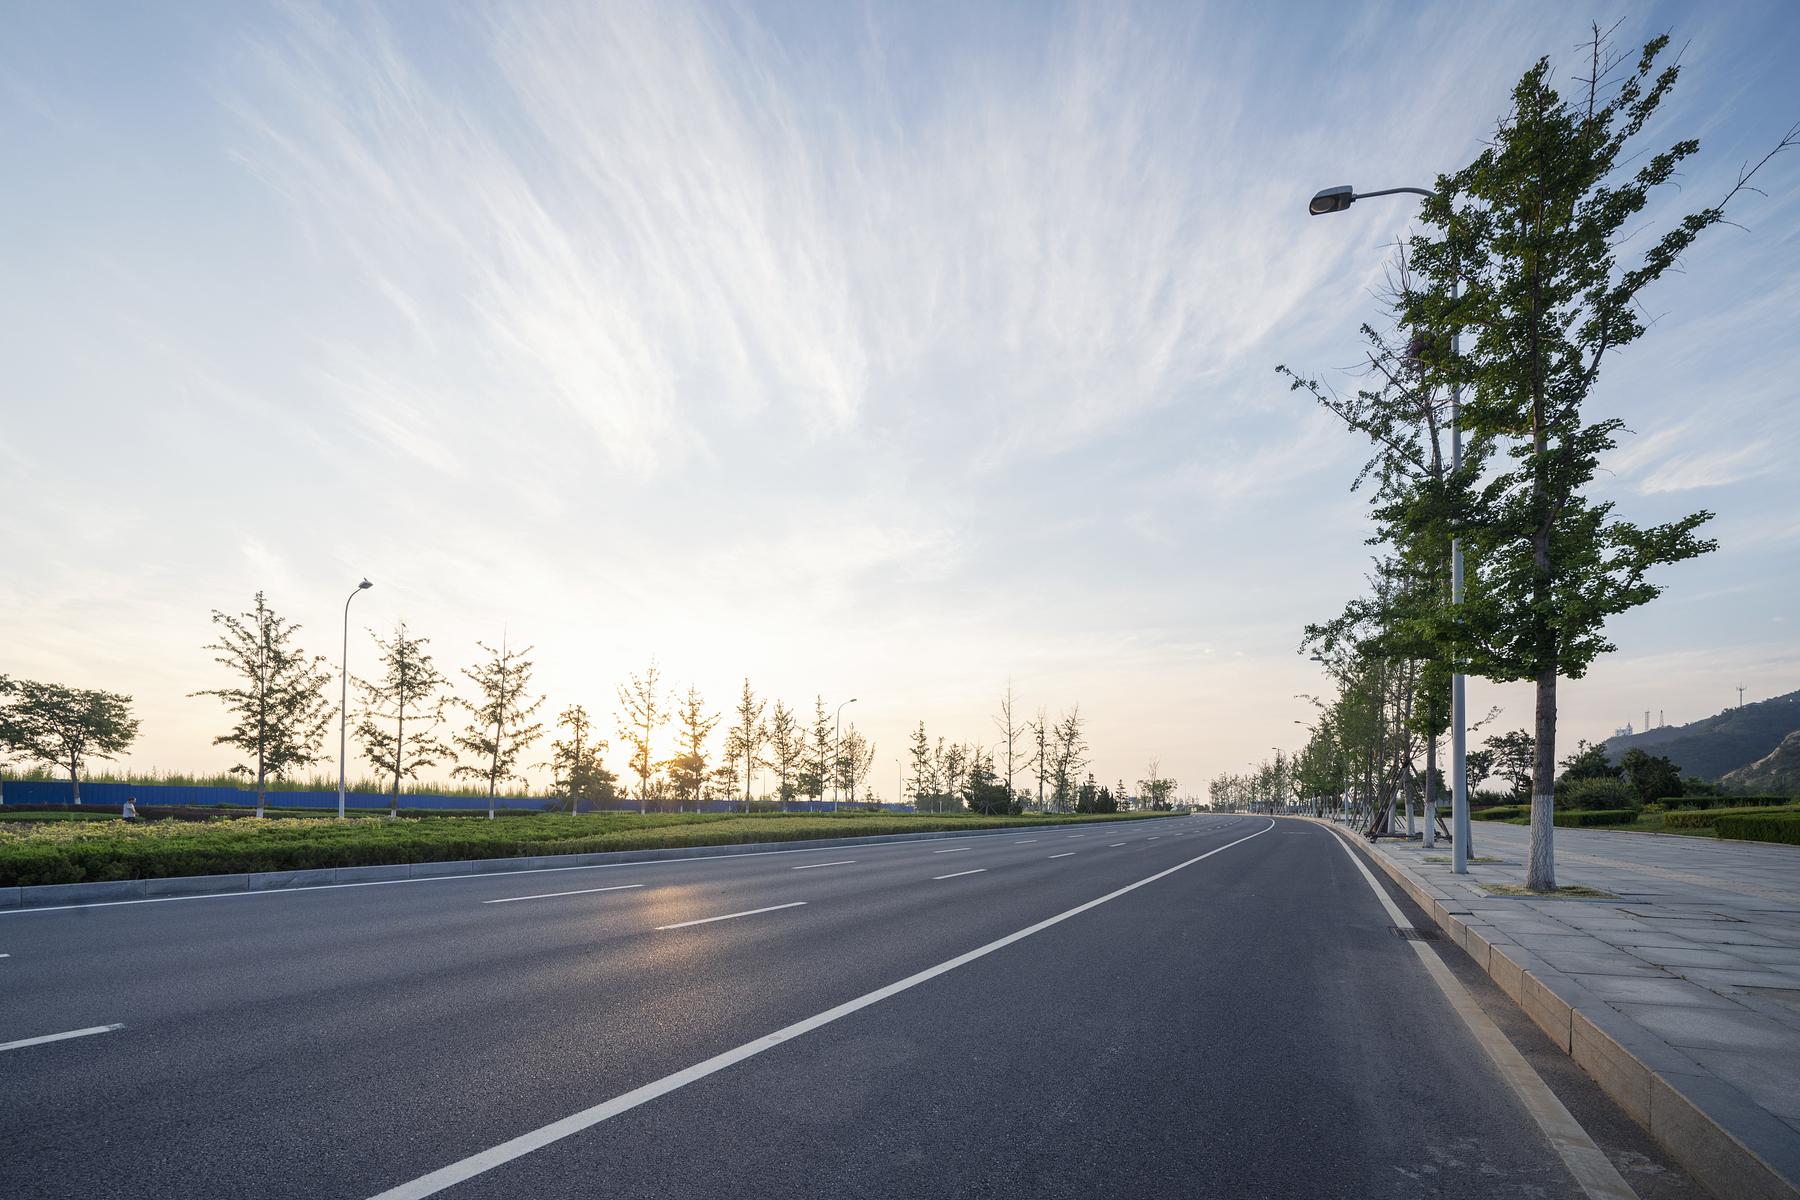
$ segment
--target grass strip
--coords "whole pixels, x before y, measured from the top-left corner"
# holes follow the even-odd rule
[[[1153,813],[1098,816],[1040,815],[1017,817],[888,814],[780,815],[599,813],[490,821],[465,817],[430,817],[393,821],[375,816],[326,821],[315,818],[244,818],[202,822],[167,821],[115,822],[65,821],[0,826],[0,886],[88,882],[621,851],[1128,820],[1164,815]]]

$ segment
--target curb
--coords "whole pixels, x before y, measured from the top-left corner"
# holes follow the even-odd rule
[[[1310,817],[1298,818],[1327,827],[1389,876],[1520,1008],[1612,1098],[1708,1190],[1732,1200],[1800,1200],[1800,1142],[1793,1130],[1678,1050],[1637,1025],[1523,947],[1490,940],[1449,911],[1425,883],[1401,865],[1371,851],[1333,823]]]
[[[375,883],[452,877],[475,874],[499,874],[743,855],[898,842],[940,840],[1064,828],[1071,822],[1053,824],[768,842],[752,842],[571,854],[275,871],[47,885],[30,885],[0,888],[0,910],[37,908],[48,906],[284,890],[356,883]]]

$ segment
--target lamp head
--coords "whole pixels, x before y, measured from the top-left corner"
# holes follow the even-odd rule
[[[358,590],[365,590],[373,587],[372,582],[365,578],[357,585]]]
[[[1355,200],[1354,188],[1349,184],[1320,190],[1309,202],[1308,210],[1310,215],[1320,215],[1342,211],[1348,208]]]

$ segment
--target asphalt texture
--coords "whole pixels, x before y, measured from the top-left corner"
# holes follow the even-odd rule
[[[0,1197],[371,1197],[1184,863],[1181,870],[447,1189],[445,1197],[1401,1197],[1580,1197],[1557,1155],[1463,1026],[1328,829],[1252,816],[1197,816],[1134,824],[537,873],[0,913],[0,1043],[119,1022],[117,1031],[0,1052]],[[1451,946],[1439,950],[1647,1200],[1704,1196]],[[796,906],[673,930],[658,927],[796,902]]]

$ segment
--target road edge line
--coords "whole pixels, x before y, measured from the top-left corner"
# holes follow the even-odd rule
[[[1290,818],[1327,828],[1348,847],[1375,862],[1513,1001],[1685,1170],[1714,1194],[1749,1200],[1800,1200],[1800,1187],[1727,1127],[1697,1099],[1688,1095],[1668,1076],[1685,1074],[1721,1089],[1730,1086],[1695,1063],[1691,1074],[1653,1067],[1580,1008],[1568,1004],[1527,965],[1515,962],[1503,952],[1520,948],[1506,943],[1493,943],[1449,913],[1403,865],[1366,850],[1333,822],[1297,814]],[[1568,1029],[1547,1024],[1542,1013],[1523,1002],[1527,980],[1535,992],[1567,1012]]]

